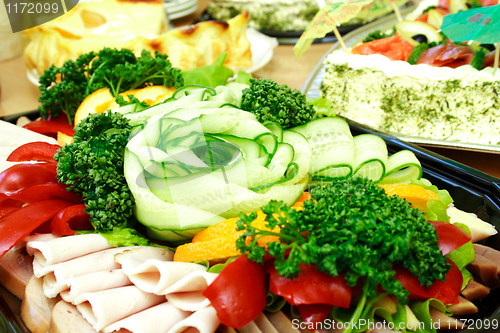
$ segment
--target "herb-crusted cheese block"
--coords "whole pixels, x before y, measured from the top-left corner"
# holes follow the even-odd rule
[[[337,114],[364,124],[391,132],[433,139],[458,141],[477,144],[500,144],[500,70],[495,72],[492,66],[479,71],[468,65],[456,68],[442,67],[434,67],[424,64],[414,65],[401,61],[392,61],[383,55],[349,55],[342,51],[335,51],[325,59],[326,73],[320,89],[323,96],[333,102],[334,110]]]

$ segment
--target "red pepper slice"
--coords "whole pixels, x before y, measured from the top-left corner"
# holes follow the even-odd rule
[[[401,266],[395,267],[396,274],[395,277],[403,286],[406,290],[410,292],[409,299],[413,300],[434,298],[439,300],[444,304],[457,304],[463,281],[463,276],[462,274],[454,262],[448,259],[448,263],[451,264],[450,272],[447,273],[445,282],[437,281],[428,288],[421,286],[418,278],[412,275],[408,270]]]
[[[325,320],[331,311],[332,311],[333,307],[332,305],[322,304],[304,304],[296,306],[303,320],[307,323],[315,323],[313,324],[321,323]]]
[[[289,303],[293,305],[310,304],[326,304],[345,308],[349,308],[351,300],[351,289],[347,284],[343,275],[340,275],[335,277],[323,272],[319,272],[314,266],[300,264],[301,271],[298,277],[294,279],[289,279],[279,275],[274,267],[269,268],[268,271],[270,274],[270,284],[269,289],[274,293],[283,297]]]
[[[50,219],[62,209],[72,204],[62,200],[46,200],[27,205],[7,215],[0,219],[0,235],[3,235],[0,239],[0,258],[16,244],[39,226]]]
[[[449,253],[467,243],[471,241],[471,237],[464,231],[460,228],[450,223],[446,222],[432,221],[427,221],[433,225],[437,232],[438,240],[439,247],[444,256]]]
[[[24,202],[8,198],[5,194],[1,193],[0,194],[0,218],[12,212],[17,210],[23,206]]]
[[[76,230],[95,230],[90,222],[90,217],[85,211],[85,204],[77,204],[79,205],[74,205],[64,208],[53,217],[51,221],[51,229],[53,234],[66,236],[69,235],[74,235]]]
[[[14,162],[39,161],[40,162],[54,162],[53,158],[57,150],[61,148],[59,145],[40,141],[38,142],[31,142],[23,145],[17,148],[7,157],[7,161]]]
[[[23,126],[23,128],[42,134],[47,135],[53,137],[57,137],[57,132],[61,132],[67,135],[72,136],[74,135],[74,127],[71,125],[63,123],[58,121],[46,120],[35,120]]]
[[[264,309],[266,305],[267,290],[266,285],[267,275],[263,266],[248,259],[245,254],[226,266],[217,277],[204,291],[203,295],[209,299],[213,307],[216,309],[219,320],[225,325],[234,328],[239,328],[247,324],[256,318]]]
[[[27,203],[31,203],[44,200],[57,199],[63,199],[72,203],[81,203],[82,199],[81,195],[68,191],[65,186],[59,183],[49,183],[45,184],[41,184],[32,186],[24,189],[16,193],[9,196],[9,198],[18,200]]]
[[[16,193],[22,190],[35,185],[51,183],[57,183],[56,172],[56,163],[45,163],[31,164],[23,163],[21,164],[17,164],[3,171],[0,175],[0,193],[11,194]]]

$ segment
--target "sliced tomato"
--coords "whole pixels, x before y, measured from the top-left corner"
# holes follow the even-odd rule
[[[396,274],[395,277],[403,286],[406,290],[410,292],[409,299],[412,300],[422,300],[432,298],[438,299],[445,304],[457,304],[459,293],[460,295],[463,280],[463,276],[462,274],[454,262],[448,259],[448,263],[452,266],[446,276],[445,282],[437,281],[428,288],[421,286],[418,277],[413,276],[408,270],[401,266],[395,267]]]
[[[31,142],[21,146],[17,148],[7,157],[7,161],[16,162],[26,162],[30,161],[49,162],[54,162],[53,158],[58,149],[62,147],[56,144],[52,144],[45,142]]]
[[[3,171],[0,175],[0,193],[11,194],[16,193],[27,188],[35,185],[51,183],[57,183],[56,172],[56,163],[42,163],[34,164],[20,163],[22,164],[17,164]]]
[[[303,320],[308,323],[322,323],[328,316],[331,311],[332,311],[333,307],[332,305],[324,304],[304,304],[296,306]]]
[[[78,204],[70,206],[64,208],[53,217],[51,221],[51,230],[53,234],[66,236],[69,235],[74,235],[75,231],[82,230],[92,230],[94,229],[90,221],[90,217],[85,211],[85,204]]]
[[[62,209],[72,204],[62,200],[47,200],[30,204],[8,214],[0,219],[0,248],[0,258],[16,244],[34,230],[45,222],[49,220]]]
[[[432,221],[428,221],[433,225],[437,232],[438,240],[439,247],[444,256],[449,253],[467,243],[471,241],[471,237],[464,231],[460,228],[450,223],[446,222]]]
[[[209,299],[212,305],[217,310],[217,315],[222,324],[234,328],[239,328],[254,320],[264,309],[266,305],[267,295],[267,276],[264,266],[252,261],[251,262],[245,254],[226,266],[212,283],[204,290],[203,295]]]
[[[353,54],[367,55],[374,54],[380,54],[385,56],[392,60],[396,60],[407,61],[413,50],[413,46],[407,41],[397,35],[395,36],[389,37],[371,41],[357,46],[352,49]]]
[[[48,183],[46,184],[41,184],[32,186],[24,189],[16,193],[9,196],[9,198],[21,201],[27,203],[31,203],[44,200],[57,199],[63,199],[70,202],[75,203],[81,203],[82,199],[81,195],[68,191],[64,185],[59,183]]]
[[[293,305],[312,304],[326,304],[345,308],[349,308],[351,300],[351,289],[347,284],[343,275],[334,277],[326,273],[320,272],[313,266],[300,264],[301,271],[298,277],[293,279],[289,279],[280,275],[273,266],[269,268],[270,278],[269,289],[274,293],[282,297],[289,303]]]

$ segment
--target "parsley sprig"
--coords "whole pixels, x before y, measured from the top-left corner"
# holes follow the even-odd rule
[[[287,206],[282,202],[273,201],[262,208],[269,228],[280,227],[280,233],[253,227],[252,223],[258,215],[254,214],[241,214],[237,229],[245,231],[235,244],[242,253],[247,253],[251,260],[262,263],[266,253],[275,258],[274,265],[280,275],[293,279],[300,273],[300,264],[315,264],[318,270],[334,276],[344,273],[348,286],[354,286],[361,280],[363,284],[362,297],[355,312],[356,320],[367,312],[375,300],[387,294],[394,294],[402,305],[408,302],[408,293],[394,277],[396,265],[402,265],[419,278],[420,285],[431,286],[437,279],[443,282],[450,267],[438,246],[437,234],[433,226],[424,219],[423,213],[411,207],[409,202],[396,196],[387,196],[384,190],[371,181],[363,178],[348,178],[326,186],[313,188],[310,192],[312,199],[304,202],[303,211],[297,211]],[[267,250],[257,243],[258,238],[270,235],[279,236],[279,241],[268,243]],[[381,295],[377,295],[379,284],[386,292]]]

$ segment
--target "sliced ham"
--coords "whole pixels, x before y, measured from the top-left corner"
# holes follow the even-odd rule
[[[79,235],[57,238],[49,240],[34,240],[27,243],[26,249],[29,254],[35,257],[42,266],[46,266],[59,263],[102,250],[107,249],[112,247],[102,235],[98,234],[85,234],[83,235]]]
[[[68,279],[73,276],[79,276],[94,272],[109,270],[119,269],[120,265],[114,261],[115,254],[120,253],[126,250],[126,246],[121,248],[113,248],[101,251],[60,263],[44,267],[43,269],[38,272],[35,269],[35,275],[44,276],[44,292],[47,297],[54,297],[62,291],[68,289]]]
[[[33,274],[32,258],[21,248],[13,248],[5,253],[0,259],[0,284],[2,285],[13,294],[20,299],[23,299],[25,292],[26,285]]]
[[[494,289],[500,287],[500,280],[497,274],[497,264],[489,259],[476,253],[475,258],[473,262],[466,267],[474,276],[478,280],[489,288]]]
[[[67,281],[68,289],[60,292],[61,298],[67,302],[71,303],[80,295],[84,293],[93,292],[116,288],[130,285],[132,284],[128,277],[123,272],[120,268],[114,270],[100,271],[74,277],[70,277]]]
[[[32,276],[27,285],[21,308],[21,317],[31,333],[46,333],[49,326],[52,311],[59,299],[54,298],[50,299],[45,296],[42,291],[42,280],[33,276]]]
[[[103,328],[129,316],[166,301],[164,297],[145,292],[134,286],[127,286],[91,293],[86,293],[77,297],[74,302],[78,310],[87,321],[93,326],[96,331],[102,330]]]
[[[197,271],[206,271],[206,266],[190,263],[167,261],[164,257],[156,258],[150,256],[146,256],[139,251],[127,251],[115,257],[115,260],[120,263],[124,272],[134,284],[142,290],[160,295],[165,295],[165,290],[192,272]]]
[[[466,287],[462,290],[462,294],[467,300],[472,301],[479,300],[485,297],[489,294],[490,290],[491,289],[473,280],[470,280]]]
[[[470,48],[466,46],[458,45],[453,45],[439,45],[424,51],[418,59],[417,64],[426,64],[437,67],[447,67],[456,68],[461,66],[470,64],[473,60],[475,56],[474,51]]]
[[[216,311],[211,305],[195,312],[185,319],[179,322],[172,327],[168,332],[169,333],[193,332],[204,333],[214,333],[217,329],[220,324]]]
[[[160,304],[125,318],[108,326],[103,329],[103,333],[110,333],[118,331],[122,329],[135,333],[166,333],[176,324],[187,317],[192,313],[184,311],[178,309],[168,302],[164,302]]]
[[[455,316],[470,315],[478,312],[478,309],[475,304],[468,300],[460,296],[458,298],[459,302],[460,303],[447,306],[447,310],[451,312]]]
[[[211,304],[209,300],[204,296],[202,295],[202,291],[196,291],[192,292],[188,292],[169,294],[165,296],[168,301],[177,308],[186,311],[197,311],[206,307]]]
[[[473,244],[475,253],[484,257],[496,263],[497,267],[497,275],[500,276],[500,251],[497,250],[490,247],[479,244]]]
[[[187,311],[196,311],[210,305],[210,301],[201,293],[214,281],[218,274],[214,273],[209,273],[201,270],[191,272],[163,291],[161,293],[166,295],[167,300],[180,309]]]

